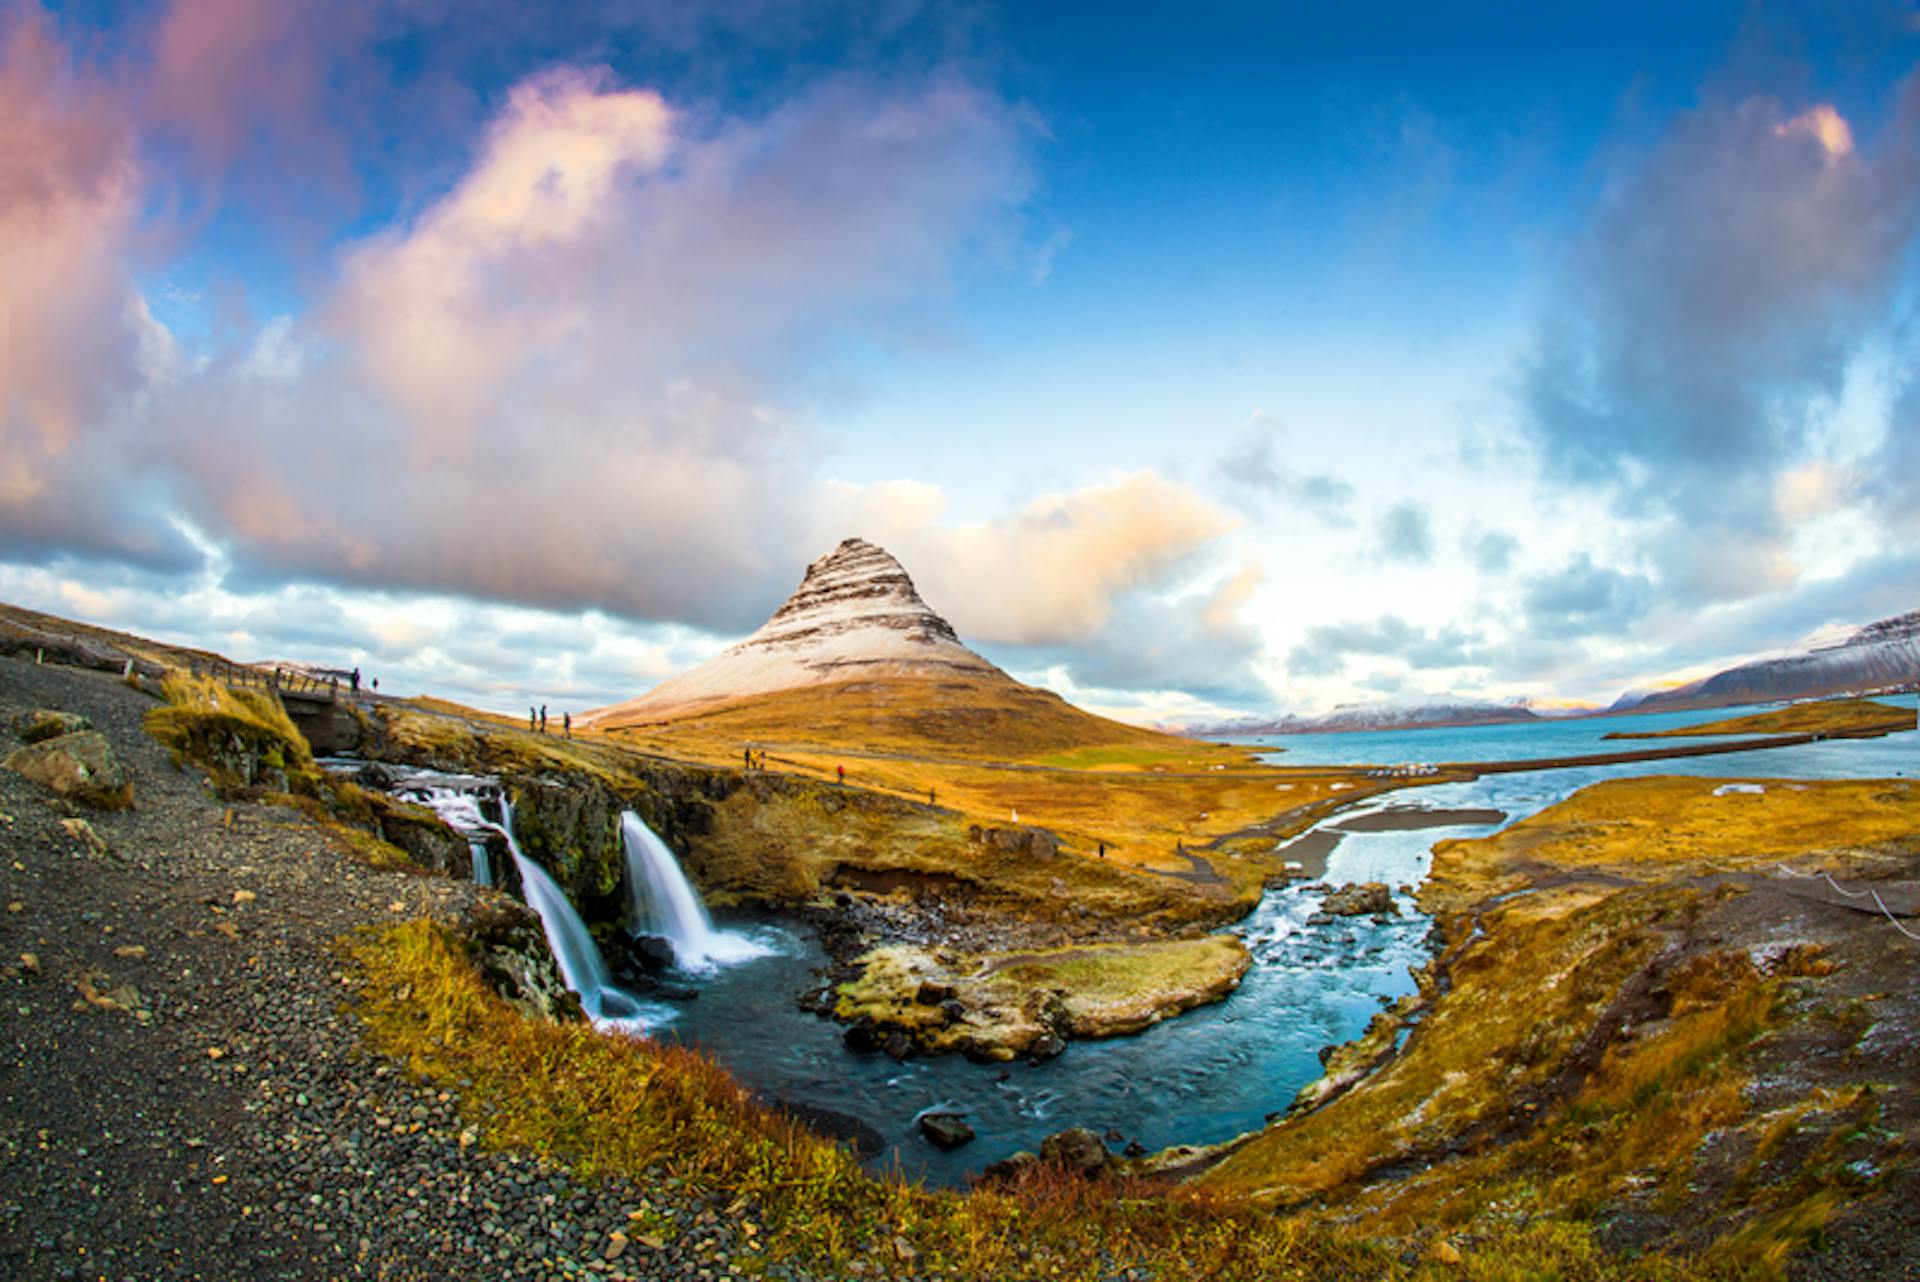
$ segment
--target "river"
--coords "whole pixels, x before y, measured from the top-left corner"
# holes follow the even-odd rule
[[[1256,962],[1238,991],[1227,999],[1127,1038],[1074,1042],[1060,1058],[1041,1064],[980,1065],[952,1056],[896,1062],[882,1055],[856,1056],[843,1049],[840,1025],[800,1011],[793,1000],[826,961],[807,935],[763,918],[722,916],[717,924],[752,933],[774,952],[702,980],[698,997],[653,1035],[676,1038],[705,1048],[759,1092],[855,1115],[879,1131],[888,1145],[877,1165],[946,1185],[1067,1125],[1084,1125],[1154,1149],[1178,1143],[1212,1143],[1258,1127],[1320,1073],[1319,1048],[1358,1036],[1377,1009],[1413,988],[1408,969],[1426,961],[1429,922],[1400,894],[1401,919],[1382,926],[1361,917],[1307,926],[1321,893],[1295,886],[1269,892],[1255,912],[1231,929],[1246,938]],[[1439,811],[1499,810],[1502,823],[1446,823],[1417,830],[1342,832],[1328,859],[1326,883],[1380,880],[1401,888],[1424,878],[1434,841],[1489,833],[1604,778],[1663,773],[1738,778],[1914,777],[1920,770],[1920,735],[1905,733],[1874,740],[1837,740],[1714,756],[1487,776],[1479,781],[1402,789],[1329,818],[1319,827],[1335,831],[1372,810],[1411,805]],[[1275,764],[1316,765],[1554,758],[1653,745],[1603,741],[1608,731],[1664,729],[1757,711],[1736,709],[1444,729],[1289,736],[1245,742],[1276,749]],[[916,1118],[933,1107],[962,1112],[979,1135],[974,1143],[943,1154],[918,1136]],[[1913,708],[1909,695],[1886,702]]]

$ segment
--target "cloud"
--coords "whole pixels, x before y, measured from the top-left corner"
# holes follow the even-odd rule
[[[183,545],[166,525],[141,521],[152,514],[133,491],[132,439],[124,422],[125,405],[166,357],[166,345],[132,285],[126,251],[139,214],[140,184],[133,138],[124,125],[124,105],[107,85],[76,68],[48,18],[32,6],[0,17],[0,551],[38,558],[60,548],[115,554],[148,564],[178,561]]]
[[[1521,419],[1550,479],[1604,491],[1620,513],[1638,522],[1662,592],[1697,603],[1776,591],[1799,573],[1784,551],[1796,505],[1775,501],[1782,478],[1822,457],[1822,428],[1856,359],[1886,329],[1920,214],[1920,162],[1914,157],[1920,98],[1910,82],[1879,136],[1865,143],[1831,104],[1790,113],[1771,98],[1706,102],[1682,116],[1656,147],[1613,177],[1546,301],[1521,378]]]
[[[1197,556],[1234,527],[1234,521],[1194,491],[1151,472],[1137,472],[1074,491],[1039,496],[998,520],[949,526],[937,524],[945,509],[945,497],[936,487],[912,481],[865,487],[830,482],[824,489],[812,542],[824,548],[854,533],[880,543],[907,565],[925,599],[971,641],[1012,646],[1072,646],[1091,641],[1109,626],[1118,602],[1133,594],[1168,589]],[[1216,632],[1227,629],[1213,603]]]
[[[1352,485],[1329,474],[1304,473],[1286,466],[1280,458],[1286,429],[1282,421],[1263,411],[1255,412],[1243,431],[1212,468],[1212,479],[1238,509],[1259,520],[1297,510],[1329,526],[1350,526],[1355,491]]]
[[[1214,584],[1170,598],[1137,594],[1119,599],[1099,634],[1058,658],[1077,688],[1113,691],[1177,690],[1201,700],[1239,705],[1271,703],[1274,692],[1253,666],[1265,648],[1261,631],[1241,614],[1263,577],[1257,567],[1247,566]]]
[[[1465,545],[1467,551],[1482,574],[1489,575],[1503,574],[1510,568],[1514,554],[1519,550],[1519,540],[1511,533],[1500,530],[1487,530],[1467,539]]]
[[[1527,581],[1523,596],[1527,633],[1532,637],[1555,640],[1592,634],[1621,638],[1649,609],[1654,596],[1652,582],[1644,575],[1631,574],[1596,564],[1587,553],[1581,553],[1556,572],[1533,576]]]
[[[1434,540],[1430,513],[1425,505],[1412,501],[1403,501],[1385,510],[1375,521],[1376,554],[1381,560],[1395,563],[1426,564],[1434,558]]]
[[[32,507],[30,487],[53,483],[8,457],[9,493],[0,521],[10,545],[76,546],[78,511],[113,514],[96,547],[177,546],[181,519],[230,551],[237,584],[303,579],[383,589],[447,591],[556,609],[596,608],[726,630],[754,625],[808,528],[807,386],[840,337],[873,329],[895,307],[944,292],[963,259],[997,252],[1027,191],[1028,124],[1012,106],[950,73],[934,73],[912,91],[857,77],[832,77],[753,119],[693,118],[603,70],[571,67],[524,79],[511,91],[454,183],[404,223],[351,243],[337,258],[334,282],[313,312],[266,325],[245,349],[217,354],[161,383],[124,381],[87,414],[60,414],[58,398],[40,393],[7,426],[36,446],[28,463],[66,450],[97,464],[61,472],[67,488]],[[98,306],[55,335],[51,368],[95,371],[101,309],[126,304],[124,227],[139,193],[132,175],[96,162],[75,208],[109,225],[67,253],[79,282],[106,271]],[[88,224],[65,217],[38,238],[41,250]],[[40,104],[45,72],[20,95]]]
[[[1413,669],[1440,669],[1473,666],[1486,662],[1484,637],[1451,625],[1433,628],[1416,625],[1394,614],[1383,614],[1371,620],[1353,620],[1307,628],[1302,641],[1289,652],[1286,665],[1290,676],[1297,679],[1340,676],[1350,656],[1397,658]]]

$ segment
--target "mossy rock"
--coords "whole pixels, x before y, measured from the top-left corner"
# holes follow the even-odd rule
[[[36,708],[15,718],[14,728],[24,742],[31,744],[90,729],[92,724],[82,715],[52,709]]]
[[[133,787],[113,753],[106,737],[95,730],[82,730],[33,743],[8,755],[1,764],[47,787],[62,798],[103,809],[124,809],[133,805]]]

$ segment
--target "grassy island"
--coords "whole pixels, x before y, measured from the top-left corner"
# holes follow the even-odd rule
[[[1730,735],[1813,735],[1833,737],[1875,737],[1916,728],[1916,712],[1862,697],[1803,703],[1759,713],[1659,731],[1610,733],[1603,737],[1610,740],[1675,738]]]

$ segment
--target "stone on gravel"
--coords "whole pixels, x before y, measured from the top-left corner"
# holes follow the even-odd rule
[[[32,743],[9,754],[0,764],[46,787],[63,798],[104,809],[126,809],[133,804],[133,788],[104,734],[91,730],[83,730]]]
[[[14,728],[23,741],[30,744],[91,728],[91,723],[83,716],[53,709],[35,708],[14,718]]]

